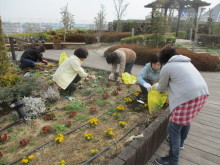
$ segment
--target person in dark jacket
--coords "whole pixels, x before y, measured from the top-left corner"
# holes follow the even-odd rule
[[[31,68],[35,67],[35,62],[39,62],[38,61],[46,64],[49,63],[45,60],[43,60],[43,56],[42,55],[45,51],[45,47],[43,46],[38,47],[40,48],[31,48],[25,51],[22,55],[20,59],[21,64],[20,65],[19,67],[22,69],[30,67],[33,67]]]

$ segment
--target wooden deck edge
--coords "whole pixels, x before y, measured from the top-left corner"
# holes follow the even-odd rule
[[[141,165],[145,165],[150,159],[166,137],[167,135],[167,129],[168,119],[170,114],[169,111],[169,107],[167,107],[163,113],[158,116],[156,120],[149,125],[143,132],[144,137],[139,139],[135,139],[134,141],[130,143],[128,147],[120,153],[117,157],[110,161],[108,165],[116,165],[114,164],[121,165],[134,165],[136,164]]]

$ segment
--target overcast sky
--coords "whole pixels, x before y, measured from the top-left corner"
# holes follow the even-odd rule
[[[100,10],[101,4],[104,5],[106,13],[106,21],[108,22],[112,21],[116,19],[114,5],[113,0],[0,0],[0,16],[5,20],[18,20],[22,21],[26,20],[39,21],[56,20],[60,21],[61,16],[60,13],[60,8],[64,7],[68,2],[68,7],[70,12],[74,15],[74,21],[82,23],[94,22],[94,18],[98,15],[97,14]],[[145,19],[145,16],[150,14],[151,10],[152,9],[144,8],[144,4],[145,5],[150,3],[156,0],[123,0],[129,4],[123,19]],[[220,2],[219,0],[203,0],[206,2],[211,3],[210,7],[213,7]]]

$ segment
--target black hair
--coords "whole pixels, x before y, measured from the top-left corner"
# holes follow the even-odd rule
[[[152,54],[150,61],[151,65],[152,64],[156,63],[160,61],[160,57],[158,53],[153,55]]]
[[[162,65],[166,64],[172,56],[177,55],[178,55],[178,51],[177,53],[175,46],[173,46],[169,44],[165,46],[164,46],[160,52],[159,55],[160,61]]]
[[[113,53],[109,53],[106,57],[106,60],[108,64],[112,64],[116,62],[118,58],[118,56],[116,52],[111,52]]]
[[[88,54],[88,53],[87,49],[83,48],[78,48],[74,51],[74,55],[75,55],[79,58],[87,58]]]

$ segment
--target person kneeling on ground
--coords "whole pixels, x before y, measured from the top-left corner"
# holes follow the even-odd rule
[[[86,49],[82,48],[79,48],[74,51],[74,55],[73,55],[62,63],[57,69],[52,78],[60,88],[61,88],[66,92],[72,92],[76,90],[76,86],[75,84],[79,82],[83,77],[84,81],[87,81],[93,77],[88,75],[81,66],[82,62],[86,59],[88,55],[88,51]]]
[[[148,95],[148,91],[151,90],[153,84],[157,82],[158,82],[159,78],[160,71],[161,67],[161,65],[159,61],[159,54],[152,55],[150,63],[147,63],[144,67],[140,72],[137,78],[137,80],[142,92],[140,96],[140,99],[144,101],[146,101],[146,99]]]
[[[109,76],[109,80],[115,80],[115,75],[117,68],[117,64],[119,64],[120,65],[119,70],[119,78],[118,76],[117,81],[121,82],[121,74],[124,72],[129,72],[127,73],[131,74],[131,71],[136,59],[136,54],[133,50],[126,48],[120,48],[114,51],[115,52],[110,53],[106,56],[106,60],[108,64],[112,64],[112,68],[111,72]]]
[[[43,60],[43,55],[42,55],[45,51],[45,47],[43,46],[38,47],[40,48],[36,48],[34,47],[29,49],[25,51],[24,52],[21,57],[20,60],[21,63],[19,67],[22,69],[30,67],[35,67],[35,62],[39,62],[38,61],[46,64],[49,63],[45,60]]]

